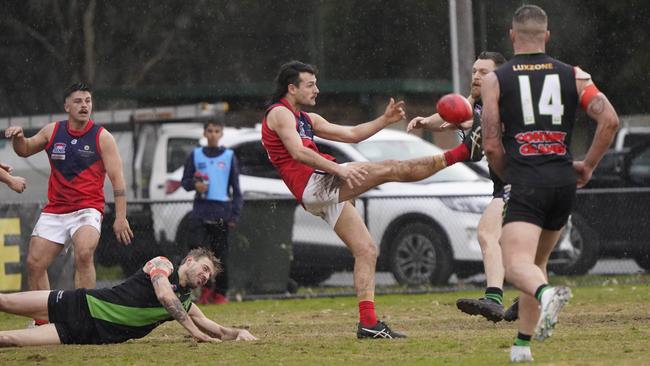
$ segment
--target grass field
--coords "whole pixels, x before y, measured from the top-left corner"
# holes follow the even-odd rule
[[[93,346],[57,346],[0,350],[0,365],[286,365],[498,365],[507,363],[509,348],[516,334],[516,324],[503,322],[494,324],[477,317],[470,317],[456,310],[455,300],[460,297],[476,297],[482,295],[480,290],[412,295],[386,295],[377,297],[378,315],[396,329],[409,334],[407,340],[356,340],[355,325],[357,319],[356,300],[351,297],[341,297],[293,300],[264,300],[202,307],[208,316],[225,325],[247,328],[261,340],[253,342],[226,342],[218,344],[198,344],[192,341],[178,323],[168,322],[143,339],[117,345]],[[586,285],[576,283],[576,279],[554,279],[554,283],[564,283],[572,286],[574,297],[562,313],[554,335],[543,343],[532,342],[533,356],[537,364],[576,365],[650,365],[650,276],[630,276],[613,278],[590,277]],[[25,327],[26,319],[0,313],[0,330]],[[505,295],[507,306],[516,294],[510,289]]]

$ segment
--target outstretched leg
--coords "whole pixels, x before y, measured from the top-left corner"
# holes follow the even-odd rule
[[[0,347],[27,346],[56,345],[61,344],[61,343],[58,333],[54,324],[46,324],[35,328],[4,331],[0,331]]]
[[[363,181],[360,185],[353,188],[349,187],[345,181],[340,184],[339,202],[343,202],[352,199],[369,190],[381,184],[389,182],[415,182],[427,178],[448,166],[442,153],[438,155],[408,160],[388,160],[380,162],[373,162],[351,163],[349,165],[359,165],[365,169],[368,173]]]
[[[47,290],[41,291],[32,291],[4,294],[0,294],[0,311],[12,314],[46,320],[48,319],[48,299],[51,291]]]

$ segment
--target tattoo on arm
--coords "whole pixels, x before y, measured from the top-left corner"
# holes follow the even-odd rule
[[[170,315],[177,321],[182,323],[188,319],[188,315],[184,308],[183,308],[181,303],[179,299],[175,297],[169,299],[165,299],[162,304]]]
[[[592,101],[589,105],[588,109],[591,114],[596,115],[600,114],[604,111],[605,107],[604,95],[597,95]]]
[[[126,196],[125,195],[125,190],[114,190],[114,197]]]
[[[502,127],[498,124],[489,124],[484,132],[485,136],[486,137],[491,138],[498,137],[500,132],[500,127]]]
[[[170,315],[176,320],[181,323],[188,319],[188,315],[181,303],[179,299],[174,296],[170,298],[166,298],[161,301],[161,303],[165,308]],[[162,274],[157,274],[151,279],[154,285],[161,280],[167,278]]]

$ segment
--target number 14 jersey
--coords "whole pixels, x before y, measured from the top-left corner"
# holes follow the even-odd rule
[[[499,109],[501,121],[504,125],[503,142],[506,154],[506,182],[542,187],[558,187],[577,183],[572,164],[572,158],[569,148],[578,100],[574,67],[563,63],[542,53],[517,55],[495,71],[500,86]]]

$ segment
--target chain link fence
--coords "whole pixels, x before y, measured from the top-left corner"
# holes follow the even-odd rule
[[[490,196],[368,196],[356,200],[355,205],[380,252],[377,264],[377,292],[410,291],[437,286],[458,288],[470,284],[482,285],[484,279],[481,252],[476,235],[476,228],[481,214],[490,200]],[[317,286],[322,293],[351,292],[354,260],[348,249],[324,221],[305,212],[293,199],[247,197],[239,225],[229,233],[229,291],[233,296],[250,297],[269,295],[282,296],[297,292],[304,294]],[[165,202],[135,201],[128,204],[127,216],[135,235],[133,243],[127,246],[118,243],[112,231],[114,213],[112,204],[107,205],[103,222],[100,242],[95,255],[99,286],[116,282],[135,272],[148,260],[161,254],[178,263],[196,238],[188,224],[192,203],[188,201]],[[551,271],[556,274],[621,274],[642,272],[648,269],[637,243],[630,242],[629,257],[614,260],[598,250],[603,247],[601,240],[589,223],[578,215],[573,217],[552,256]],[[0,274],[0,291],[15,291],[26,289],[25,262],[30,234],[42,207],[42,203],[0,204],[0,260],[3,265]],[[72,288],[73,250],[68,245],[49,271],[53,288]],[[619,240],[624,243],[626,234],[622,233]]]

